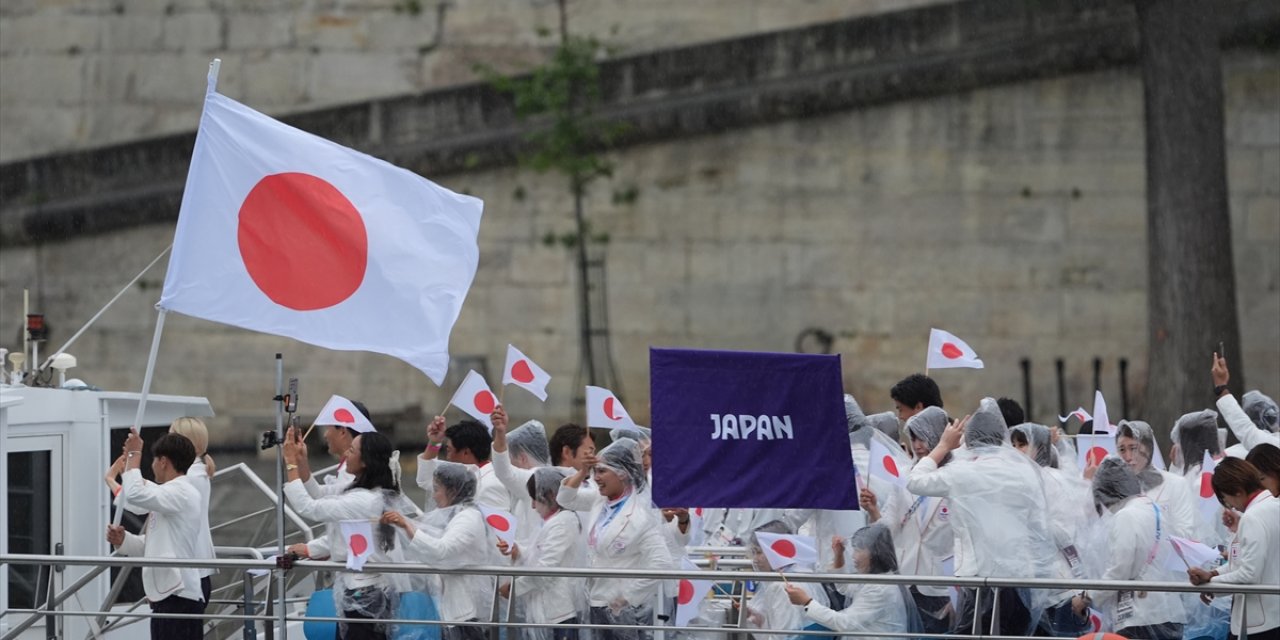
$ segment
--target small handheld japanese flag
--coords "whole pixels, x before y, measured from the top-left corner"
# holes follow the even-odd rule
[[[711,580],[685,579],[679,581],[677,593],[677,608],[675,626],[682,627],[698,615],[700,605],[715,583]],[[685,556],[682,560],[682,569],[686,571],[696,571],[700,569]]]
[[[818,556],[815,539],[810,536],[779,534],[756,532],[756,536],[773,570],[779,570],[792,565],[816,565],[818,561]]]
[[[486,426],[491,434],[493,429],[493,425],[490,416],[497,406],[496,396],[492,393],[482,376],[472,369],[464,379],[452,398],[450,404],[457,407]]]
[[[1199,509],[1202,519],[1210,523],[1217,523],[1221,506],[1212,487],[1212,480],[1216,467],[1216,461],[1206,449],[1203,459],[1200,472]]]
[[[1185,566],[1175,565],[1167,568],[1177,571],[1182,570],[1188,567],[1203,567],[1209,564],[1218,562],[1221,558],[1221,554],[1215,549],[1196,541],[1171,535],[1168,540],[1175,553],[1185,562]]]
[[[622,404],[611,391],[600,387],[586,386],[587,422],[588,427],[612,428],[628,426],[633,427],[637,426],[625,409]]]
[[[898,459],[881,441],[873,438],[869,450],[869,456],[870,476],[886,481],[898,487],[905,488],[907,483],[906,468],[901,467]]]
[[[516,538],[517,519],[510,512],[478,503],[477,507],[480,511],[488,528],[493,531],[496,537],[510,545],[515,544]]]
[[[931,329],[926,368],[932,369],[955,368],[971,368],[980,369],[984,368],[984,363],[967,343],[950,333],[939,329]]]
[[[324,406],[312,425],[327,426],[341,426],[350,428],[359,433],[375,432],[376,428],[356,407],[350,400],[338,395],[333,395]]]
[[[1059,416],[1060,422],[1065,423],[1072,417],[1076,417],[1082,424],[1093,419],[1083,407],[1079,407],[1078,409],[1064,416]]]
[[[547,398],[546,387],[551,378],[545,371],[512,345],[508,344],[506,363],[504,370],[503,385],[515,384],[525,389],[540,399],[545,402]]]
[[[1082,470],[1090,466],[1098,465],[1107,455],[1116,454],[1114,436],[1106,433],[1099,434],[1085,434],[1076,436],[1076,442],[1078,458],[1077,464]]]
[[[1095,401],[1093,415],[1093,432],[1096,434],[1114,434],[1111,422],[1110,423],[1106,404],[1101,390],[1095,390]]]
[[[346,568],[355,571],[362,571],[363,566],[373,552],[373,530],[370,520],[345,520],[340,522],[343,538],[347,548]]]

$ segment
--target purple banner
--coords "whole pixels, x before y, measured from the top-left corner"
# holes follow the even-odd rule
[[[857,491],[843,404],[840,356],[714,351],[650,348],[653,498],[662,507],[857,509]]]

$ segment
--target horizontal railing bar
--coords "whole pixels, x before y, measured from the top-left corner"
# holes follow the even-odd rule
[[[1267,595],[1280,595],[1280,586],[1231,584],[1225,585],[1206,584],[1197,586],[1180,582],[1166,582],[1038,579],[1031,578],[918,576],[890,574],[841,574],[789,573],[785,575],[774,572],[657,570],[569,568],[535,568],[519,566],[484,566],[453,569],[441,569],[418,564],[366,563],[364,573],[538,577],[600,577],[665,580],[688,579],[727,581],[782,581],[814,583],[827,582],[854,584],[886,584],[899,585],[1020,588],[1056,590],[1153,591],[1203,593],[1237,593]],[[0,562],[19,564],[59,564],[70,565],[237,569],[276,569],[273,560],[136,558],[120,556],[67,556],[24,554],[0,554]],[[346,571],[344,563],[325,561],[299,561],[292,566],[295,571]]]

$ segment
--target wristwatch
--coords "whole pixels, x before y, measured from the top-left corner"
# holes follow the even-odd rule
[[[1218,385],[1213,388],[1213,394],[1215,398],[1219,397],[1229,390],[1228,385]]]

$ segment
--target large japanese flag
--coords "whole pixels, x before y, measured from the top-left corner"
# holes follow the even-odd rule
[[[931,329],[926,367],[930,369],[955,368],[973,368],[980,369],[984,368],[984,364],[973,349],[965,342],[949,332],[935,328]]]
[[[452,398],[450,404],[459,408],[486,426],[491,434],[493,426],[490,415],[498,405],[497,400],[482,376],[473,370],[470,370]]]
[[[616,396],[610,391],[600,387],[586,386],[587,427],[613,428],[626,426],[631,427],[637,426]]]
[[[540,399],[545,402],[547,397],[546,386],[552,377],[514,346],[509,344],[508,347],[504,372],[503,385],[515,384],[525,389]]]
[[[285,336],[330,349],[374,351],[399,358],[421,370],[438,385],[444,380],[448,361],[448,339],[478,266],[477,237],[483,205],[479,199],[451,192],[412,172],[278,122],[211,90],[207,94],[186,183],[171,256],[159,308],[262,332]]]

